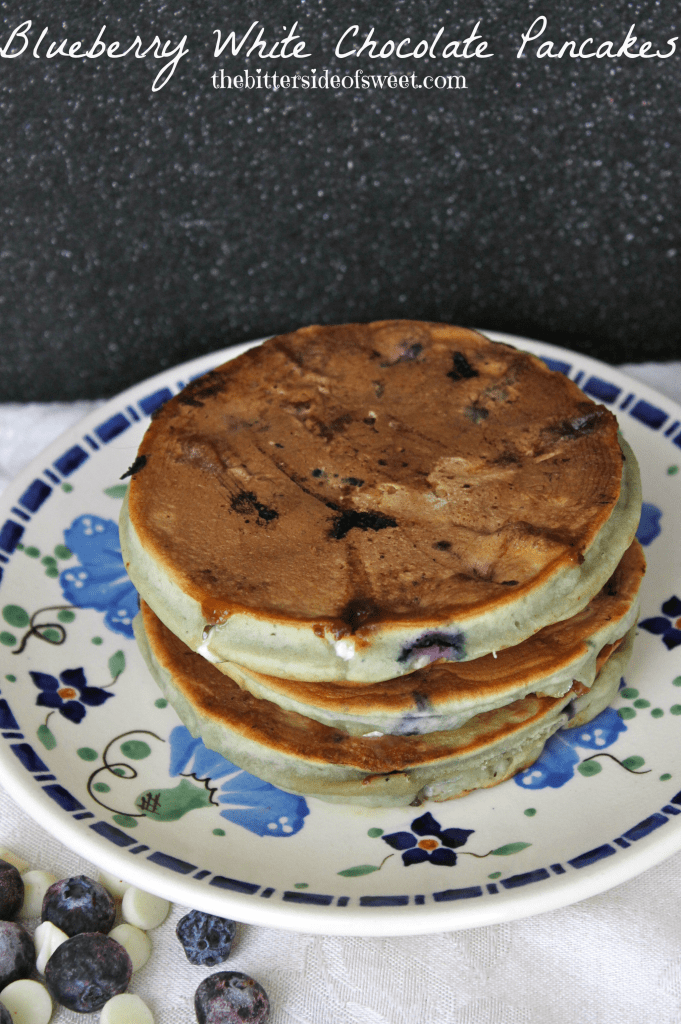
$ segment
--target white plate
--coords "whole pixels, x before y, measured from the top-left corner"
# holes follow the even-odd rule
[[[494,789],[419,809],[360,809],[289,796],[230,765],[191,739],[148,675],[130,633],[137,598],[123,571],[116,526],[123,486],[118,479],[133,461],[149,413],[190,379],[250,346],[243,346],[194,360],[126,391],[62,436],[5,491],[0,519],[0,769],[4,785],[29,813],[67,845],[110,872],[172,900],[243,921],[328,934],[406,934],[457,929],[508,920],[565,905],[604,890],[652,866],[681,848],[681,650],[679,542],[681,510],[681,408],[608,366],[550,345],[486,332],[537,353],[615,411],[642,467],[645,508],[640,533],[648,559],[642,615],[657,633],[641,627],[632,663],[616,704],[585,729],[555,737],[534,769]],[[409,863],[422,836],[432,839],[431,861]]]

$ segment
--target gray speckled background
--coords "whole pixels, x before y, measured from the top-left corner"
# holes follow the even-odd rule
[[[0,60],[0,401],[106,396],[166,366],[210,349],[309,323],[407,316],[491,327],[565,344],[613,362],[678,357],[681,316],[679,270],[681,52],[671,59],[559,60],[515,59],[521,34],[540,13],[549,17],[545,38],[622,42],[630,24],[662,50],[679,30],[673,4],[596,2],[526,3],[404,0],[388,4],[264,0],[136,3],[126,0],[0,2],[0,47],[18,22],[32,17],[31,45],[46,25],[50,41],[82,39],[89,46],[106,23],[106,41],[188,37],[189,52],[164,90],[151,92],[159,61],[22,57]],[[298,69],[466,74],[467,91],[234,91],[213,89],[212,72],[238,73],[246,67],[290,72],[294,62]],[[431,38],[445,25],[443,40],[466,37],[478,17],[495,58],[469,61],[335,59],[332,50],[343,29],[355,22],[378,39]],[[313,56],[299,62],[213,57],[214,29],[245,31],[256,18],[274,39],[296,20]]]

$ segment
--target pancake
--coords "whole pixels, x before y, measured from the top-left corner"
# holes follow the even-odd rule
[[[187,645],[214,663],[229,661],[276,678],[363,684],[391,679],[438,661],[465,662],[519,643],[545,625],[577,614],[608,580],[634,536],[642,504],[637,462],[624,441],[618,442],[616,418],[535,357],[458,327],[409,321],[308,328],[270,340],[193,382],[160,410],[143,439],[121,516],[121,542],[128,572],[144,600]]]
[[[143,603],[134,624],[138,643],[154,678],[190,732],[233,763],[284,790],[332,801],[378,806],[401,806],[429,799],[442,800],[460,796],[473,789],[496,785],[535,762],[549,736],[569,723],[572,704],[587,697],[591,703],[580,706],[580,726],[613,699],[630,651],[633,627],[623,647],[611,654],[590,691],[578,683],[560,698],[531,695],[502,708],[480,714],[459,729],[412,736],[354,737],[252,696],[200,656],[190,651]]]
[[[645,571],[645,558],[640,544],[635,540],[604,587],[581,612],[569,619],[549,625],[516,646],[467,662],[433,664],[406,676],[363,686],[304,682],[274,678],[229,662],[215,666],[254,695],[356,736],[374,732],[401,735],[457,728],[479,713],[501,707],[533,692],[554,697],[563,695],[578,681],[590,688],[597,673],[600,652],[620,640],[638,620],[638,591]]]

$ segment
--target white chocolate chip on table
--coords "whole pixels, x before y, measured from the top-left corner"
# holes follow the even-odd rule
[[[125,948],[132,962],[133,973],[141,969],[147,962],[151,954],[151,941],[144,931],[134,925],[124,922],[113,928],[109,935]]]
[[[124,921],[146,931],[159,926],[166,918],[170,909],[169,901],[130,886],[125,892],[122,902],[122,914]]]
[[[50,996],[45,987],[38,982],[28,979],[20,979],[5,987],[0,994],[0,1001],[8,1010],[12,1018],[13,1024],[48,1024],[52,1014],[53,1004]]]
[[[36,949],[36,968],[40,974],[44,974],[45,966],[51,955],[61,943],[67,940],[68,935],[51,922],[46,921],[38,925],[33,936]]]
[[[29,870],[22,873],[21,877],[24,884],[24,901],[18,915],[19,919],[27,919],[36,918],[41,916],[43,900],[47,889],[57,881],[56,876],[44,870]]]
[[[111,895],[118,899],[122,899],[127,889],[131,887],[129,883],[117,876],[104,871],[100,870],[98,877],[99,882],[104,886]]]
[[[154,1018],[148,1006],[137,994],[123,993],[112,998],[105,1004],[100,1013],[100,1024],[154,1024]]]

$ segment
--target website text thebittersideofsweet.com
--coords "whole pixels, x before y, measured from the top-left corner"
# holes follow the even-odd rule
[[[410,89],[443,90],[467,88],[465,76],[459,74],[419,75],[415,73],[390,73],[384,74],[366,73],[361,70],[343,74],[335,73],[325,70],[318,73],[314,68],[308,73],[295,72],[290,74],[257,70],[252,71],[245,69],[237,74],[229,74],[222,69],[212,74],[212,85],[216,89],[255,90],[260,89],[276,91],[281,90],[355,90],[386,89],[399,90]]]

